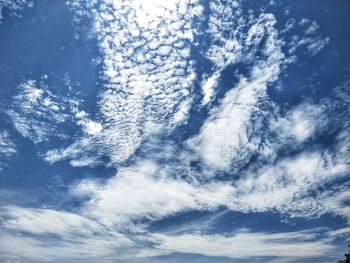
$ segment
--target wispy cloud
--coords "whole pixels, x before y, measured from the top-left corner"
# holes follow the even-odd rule
[[[27,7],[31,7],[33,6],[33,2],[29,0],[2,0],[0,3],[0,23],[2,22],[3,16],[3,10],[5,10],[9,12],[9,15],[14,16],[20,16],[20,11]]]
[[[64,138],[65,134],[60,129],[65,121],[71,117],[70,115],[72,108],[76,108],[76,101],[72,98],[58,96],[53,94],[49,89],[45,83],[47,76],[44,74],[42,81],[28,80],[20,84],[17,95],[13,97],[12,106],[6,111],[16,129],[22,136],[31,140],[36,144],[47,141],[52,136]]]
[[[247,30],[245,38],[230,39],[240,46],[244,46],[243,40],[253,50],[262,45],[262,48],[267,57],[265,59],[257,60],[252,67],[249,77],[243,76],[239,76],[239,82],[226,93],[219,106],[211,110],[210,116],[203,126],[199,134],[188,141],[189,146],[194,149],[203,160],[210,166],[220,170],[229,171],[235,158],[240,158],[236,162],[244,162],[244,160],[249,153],[256,150],[257,142],[251,140],[247,131],[252,115],[255,111],[259,111],[258,102],[267,97],[266,94],[267,85],[277,79],[280,72],[281,65],[283,64],[284,55],[281,50],[281,42],[278,38],[278,33],[274,26],[276,22],[275,17],[270,14],[264,14],[257,18]],[[223,48],[210,50],[209,56],[216,63],[218,68],[223,68],[236,61],[223,58],[229,54],[235,55],[237,51],[234,45]],[[217,16],[218,9],[218,5],[214,3],[210,5],[213,10],[213,16]],[[211,31],[217,32],[225,29],[220,29],[215,27],[215,29],[211,28]],[[219,23],[216,19],[214,25],[209,25],[213,27]],[[254,51],[249,54],[254,57]],[[215,74],[211,78],[217,79]]]
[[[13,155],[17,152],[15,144],[12,141],[7,131],[0,131],[0,171],[1,171],[4,164],[3,162],[6,162],[6,159]]]
[[[285,116],[281,116],[276,120],[272,120],[271,123],[272,128],[284,143],[289,139],[294,142],[298,143],[302,143],[304,142],[313,136],[315,136],[317,132],[321,132],[327,121],[324,117],[325,111],[326,110],[325,105],[315,105],[307,103],[303,103],[298,105],[286,113]]]
[[[260,257],[268,257],[283,258],[288,262],[294,262],[299,258],[304,258],[323,255],[326,255],[333,251],[335,247],[329,244],[330,239],[324,238],[320,238],[317,232],[308,231],[294,232],[267,233],[263,232],[252,232],[243,229],[227,235],[208,235],[197,233],[180,235],[176,235],[153,234],[152,236],[158,243],[157,248],[172,253],[186,253],[199,254],[208,256],[227,257],[237,259]]]
[[[7,220],[1,225],[0,252],[3,259],[15,259],[19,254],[21,259],[28,260],[31,262],[45,262],[59,259],[66,260],[79,260],[89,258],[96,262],[100,257],[105,258],[111,256],[115,256],[123,250],[126,255],[126,250],[131,248],[134,244],[131,240],[113,229],[106,228],[98,223],[76,214],[63,211],[58,211],[47,209],[34,209],[11,206],[2,208],[0,212],[1,216]]]
[[[305,35],[293,35],[290,39],[288,44],[289,48],[289,54],[294,54],[300,48],[304,48],[309,56],[315,56],[329,43],[330,39],[329,37],[323,37],[319,32],[319,26],[316,22],[306,18],[302,18],[298,23],[293,19],[290,21],[289,25],[296,24],[301,28]],[[289,31],[290,29],[285,28]]]
[[[88,34],[97,40],[101,64],[100,81],[102,85],[96,105],[96,112],[82,111],[78,99],[57,95],[45,83],[45,75],[41,80],[27,80],[20,84],[7,113],[17,131],[25,138],[32,140],[38,148],[53,137],[68,138],[62,125],[68,121],[75,129],[74,139],[46,152],[43,157],[49,164],[68,159],[73,167],[104,165],[117,167],[115,175],[107,179],[83,179],[70,184],[67,194],[79,203],[69,211],[4,205],[0,211],[1,221],[0,254],[10,261],[20,255],[32,262],[45,262],[58,260],[101,262],[183,253],[247,260],[251,257],[273,257],[292,261],[298,258],[325,255],[334,250],[333,238],[348,232],[347,228],[330,231],[317,229],[295,232],[257,232],[245,229],[224,233],[208,234],[199,227],[195,229],[183,228],[181,233],[151,232],[150,224],[190,211],[217,211],[222,208],[237,212],[249,213],[274,211],[284,216],[308,218],[321,216],[328,213],[350,219],[348,183],[342,182],[349,172],[349,122],[345,117],[349,114],[347,86],[328,99],[316,101],[310,99],[292,107],[276,104],[268,96],[268,88],[279,80],[279,76],[294,59],[297,47],[304,46],[310,51],[310,55],[316,55],[328,41],[319,36],[317,24],[308,20],[302,21],[297,25],[305,29],[304,35],[287,44],[282,31],[277,28],[277,16],[270,13],[247,11],[239,1],[211,1],[206,8],[198,0],[174,1],[140,1],[80,0],[68,2],[78,28],[80,19],[88,18],[92,24]],[[189,120],[193,104],[200,101],[199,109],[208,110],[202,126],[189,137],[172,136],[174,131]],[[243,64],[249,66],[246,71],[231,71],[238,80],[219,96],[216,91],[225,71],[231,66],[238,67]],[[316,142],[317,137],[328,132],[333,104],[340,105],[342,114],[334,125],[332,140],[328,145]],[[214,66],[197,82],[196,62],[191,53],[195,47]],[[0,134],[0,153],[7,157],[14,154],[16,150],[7,133]],[[197,36],[208,35],[212,40],[200,50]],[[285,32],[296,26],[296,22],[285,25]]]
[[[82,210],[87,216],[91,216],[103,222],[108,225],[118,225],[121,227],[133,227],[132,223],[142,219],[158,220],[164,217],[188,210],[200,210],[205,209],[211,210],[230,202],[230,198],[232,194],[232,189],[229,185],[218,182],[213,182],[206,185],[198,185],[175,179],[173,174],[169,174],[171,171],[151,161],[144,161],[144,160],[132,167],[123,168],[118,171],[117,175],[109,180],[105,183],[101,183],[92,181],[83,181],[72,188],[73,193],[82,197],[86,196],[90,197],[90,201],[85,204]],[[181,194],[178,192],[181,188]]]
[[[115,225],[106,225],[74,213],[44,209],[21,208],[14,206],[9,206],[1,209],[1,216],[4,220],[1,229],[0,252],[4,258],[9,260],[18,258],[33,262],[45,262],[55,260],[70,260],[74,262],[88,259],[92,262],[109,262],[116,259],[127,262],[144,258],[148,260],[155,256],[164,255],[170,255],[174,253],[187,253],[215,257],[224,257],[238,259],[247,259],[257,257],[280,258],[287,262],[292,262],[298,259],[323,255],[328,255],[336,250],[332,243],[333,238],[348,232],[346,228],[333,231],[326,229],[311,229],[306,231],[292,232],[254,232],[247,229],[239,229],[229,233],[205,234],[198,231],[190,231],[180,234],[155,233],[146,230],[138,231],[131,235],[129,231],[120,230],[129,234],[130,238],[121,233]]]

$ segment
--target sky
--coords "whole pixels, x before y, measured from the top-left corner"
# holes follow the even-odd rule
[[[243,263],[336,262],[342,258],[350,241],[350,31],[350,2],[346,0],[112,0],[0,0],[0,263],[84,263],[193,263]]]

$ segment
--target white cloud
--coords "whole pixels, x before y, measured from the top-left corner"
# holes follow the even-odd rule
[[[15,152],[16,154],[16,148],[14,144],[11,140],[9,135],[7,131],[0,131],[0,155],[3,156],[9,156],[14,154]]]
[[[252,152],[256,151],[260,139],[257,135],[253,140],[248,130],[252,125],[251,120],[254,113],[260,111],[258,103],[267,99],[266,89],[269,84],[277,80],[285,59],[282,49],[283,42],[279,39],[278,31],[275,27],[276,19],[272,14],[262,14],[253,20],[241,15],[239,20],[234,18],[240,11],[239,4],[225,5],[218,1],[212,1],[210,5],[209,32],[214,40],[220,44],[210,46],[206,55],[214,63],[217,70],[202,86],[204,94],[203,103],[210,101],[213,86],[218,81],[219,73],[229,65],[234,65],[239,62],[252,62],[250,76],[239,76],[239,82],[227,92],[217,107],[211,109],[209,117],[202,127],[200,133],[189,140],[188,144],[208,166],[219,170],[230,171],[233,165],[240,166],[245,164]],[[254,56],[259,48],[267,57]],[[234,30],[234,34],[227,34],[227,30]]]
[[[73,193],[79,196],[88,196],[92,199],[82,208],[82,212],[103,222],[108,225],[117,225],[126,227],[135,220],[145,218],[154,220],[180,212],[188,210],[214,209],[221,205],[228,204],[232,194],[232,188],[229,184],[215,183],[210,183],[202,185],[192,184],[182,180],[174,179],[172,174],[168,174],[168,170],[163,168],[158,164],[148,161],[143,161],[134,166],[120,169],[115,177],[109,179],[106,183],[102,183],[91,181],[83,181],[72,188]],[[181,188],[181,194],[178,192]]]
[[[349,192],[345,186],[336,185],[323,192],[318,189],[345,177],[349,168],[349,148],[345,145],[350,137],[345,124],[334,145],[327,150],[321,146],[299,152],[287,157],[276,154],[286,144],[308,142],[319,130],[326,107],[315,103],[302,103],[284,114],[272,113],[277,118],[269,122],[271,131],[278,135],[269,139],[254,121],[255,115],[264,114],[264,106],[277,108],[268,98],[266,91],[269,85],[277,80],[283,67],[289,60],[282,52],[283,40],[276,26],[276,18],[271,14],[243,15],[239,2],[233,1],[229,4],[214,0],[209,5],[208,33],[213,40],[203,53],[213,64],[213,73],[202,82],[202,105],[209,107],[209,115],[198,133],[186,142],[188,148],[173,147],[174,142],[164,146],[154,142],[152,137],[166,137],[177,127],[187,121],[195,95],[193,85],[196,78],[193,61],[190,56],[198,31],[193,18],[203,16],[203,9],[197,0],[173,1],[68,1],[78,20],[87,14],[92,22],[91,36],[97,38],[101,59],[101,80],[103,87],[98,94],[97,113],[78,111],[79,102],[54,95],[44,84],[29,80],[21,84],[19,94],[14,97],[13,107],[7,111],[18,132],[38,144],[58,134],[57,127],[68,119],[81,128],[72,144],[48,151],[44,157],[50,164],[67,158],[74,167],[101,165],[103,157],[111,158],[107,164],[118,166],[117,174],[108,180],[82,180],[71,186],[71,193],[82,202],[77,213],[47,209],[8,207],[2,209],[0,253],[11,257],[19,254],[37,261],[46,261],[68,257],[99,262],[100,257],[107,262],[127,255],[130,248],[141,248],[140,257],[178,252],[235,258],[248,258],[252,256],[265,256],[295,258],[295,250],[300,256],[311,257],[333,250],[327,239],[314,240],[317,236],[312,232],[264,233],[241,231],[225,235],[212,235],[190,232],[179,235],[153,234],[147,230],[148,224],[190,210],[213,210],[224,206],[233,211],[248,212],[276,211],[286,215],[307,217],[330,213],[350,219],[348,206]],[[235,74],[240,80],[224,96],[214,108],[210,108],[216,98],[215,88],[223,71],[230,65],[240,65],[249,64],[250,70],[247,74]],[[325,41],[313,35],[319,30],[314,23],[305,30],[312,40],[296,39],[294,44],[307,46],[311,53],[317,53],[317,40]],[[11,154],[16,151],[5,135],[0,134],[0,153]],[[119,165],[134,155],[138,148],[146,157],[135,157],[130,164]],[[232,177],[222,181],[216,170],[232,173]],[[144,141],[153,141],[154,153],[143,145]],[[154,244],[154,249],[148,250],[145,244],[136,240]],[[344,229],[333,232],[331,236],[340,235],[348,230]],[[250,156],[257,155],[257,161],[249,165]],[[198,167],[193,167],[191,162],[200,159]],[[303,21],[302,26],[312,22]]]
[[[198,1],[155,1],[147,4],[141,1],[123,1],[113,2],[104,0],[98,6],[96,1],[68,1],[69,5],[75,13],[78,22],[85,14],[92,19],[91,35],[97,38],[102,56],[103,71],[100,76],[104,83],[104,89],[100,92],[98,106],[98,118],[92,117],[99,127],[96,133],[85,127],[86,134],[91,136],[82,138],[66,148],[52,150],[60,158],[50,159],[54,161],[65,159],[96,159],[97,164],[100,156],[107,156],[111,159],[109,165],[117,165],[129,159],[148,137],[161,133],[167,134],[180,124],[186,122],[192,103],[192,83],[196,77],[194,73],[193,63],[190,59],[190,49],[195,35],[200,34],[193,18],[203,16],[203,8]],[[223,121],[215,120],[221,128],[225,127],[225,139],[233,133],[232,139],[226,143],[219,135],[215,136],[210,135],[215,128],[214,122],[207,121],[203,130],[203,138],[197,137],[194,148],[198,148],[199,154],[209,165],[222,170],[228,170],[233,158],[243,145],[247,145],[246,153],[255,148],[254,143],[248,143],[248,135],[245,130],[252,114],[259,109],[255,106],[265,94],[266,86],[277,79],[282,64],[288,62],[281,50],[283,43],[275,27],[276,19],[272,14],[263,13],[257,17],[244,14],[239,2],[235,1],[228,5],[219,1],[211,1],[209,7],[208,33],[212,40],[205,54],[214,64],[214,73],[202,82],[203,105],[208,104],[214,97],[214,88],[220,77],[220,73],[228,65],[239,63],[253,63],[252,77],[243,77],[236,90],[226,94],[227,104],[236,103],[237,107],[229,111],[227,106],[226,111],[229,116],[239,116],[239,120]],[[241,91],[248,92],[242,85],[249,87],[255,85],[255,89],[251,89],[249,97],[245,98]],[[79,144],[84,145],[80,152],[70,156],[67,152],[79,151]],[[312,24],[315,30],[308,30],[309,34],[315,34],[316,26]],[[257,56],[263,45],[262,58]],[[234,99],[227,99],[230,95],[238,97]],[[218,114],[215,118],[228,118]],[[130,11],[127,21],[124,16]],[[209,138],[213,141],[203,142]]]
[[[217,84],[220,77],[220,73],[222,72],[215,72],[213,75],[203,80],[201,84],[202,88],[203,95],[202,104],[204,105],[208,105],[206,104],[210,103],[213,98],[215,93],[215,89]]]
[[[299,26],[301,26],[301,30],[304,30],[304,34],[301,36],[294,35],[289,39],[291,39],[288,44],[290,48],[289,53],[294,55],[298,48],[303,47],[307,50],[310,56],[315,56],[329,43],[330,39],[329,37],[322,37],[319,33],[319,25],[314,21],[307,19],[303,19],[299,22]]]
[[[315,132],[322,130],[322,126],[326,121],[323,115],[325,112],[325,106],[321,105],[315,105],[308,103],[304,103],[298,105],[286,113],[285,116],[281,117],[274,121],[273,119],[271,122],[271,128],[276,131],[277,136],[283,141],[290,139],[297,143],[302,143],[310,138],[315,135]]]
[[[283,55],[278,51],[278,47],[275,48],[277,54],[271,54],[271,60],[263,62],[261,66],[254,66],[252,70],[252,78],[241,77],[238,84],[226,93],[219,106],[211,110],[209,119],[204,124],[198,136],[193,137],[188,143],[208,165],[217,169],[228,171],[234,159],[239,158],[243,161],[246,156],[246,153],[256,149],[256,142],[250,140],[247,129],[250,124],[251,117],[254,111],[260,111],[256,104],[266,96],[266,89],[269,82],[274,80],[277,76]]]
[[[82,126],[83,131],[88,135],[98,135],[103,129],[101,123],[89,119],[89,115],[85,112],[84,111],[80,111],[75,114],[76,122],[78,125]]]
[[[80,215],[68,212],[49,209],[42,209],[24,208],[13,206],[1,208],[0,214],[2,221],[0,240],[0,254],[3,259],[11,260],[16,259],[31,262],[47,262],[53,260],[68,260],[72,262],[86,260],[93,262],[111,262],[117,259],[121,262],[137,258],[147,258],[160,255],[168,255],[174,253],[188,253],[216,257],[225,257],[237,259],[246,259],[254,257],[269,257],[278,258],[287,262],[293,262],[301,258],[328,255],[336,249],[332,244],[333,238],[346,234],[349,230],[345,228],[332,231],[325,229],[310,229],[306,231],[292,232],[254,232],[243,228],[230,233],[222,234],[206,234],[188,229],[180,234],[152,233],[144,229],[131,235],[132,240],[119,232],[118,226],[101,224],[101,222],[89,219]],[[130,229],[122,228],[122,230],[130,235]]]
[[[73,159],[70,163],[74,166],[94,166],[101,163],[96,156],[96,152],[99,153],[97,149],[95,153],[95,157],[91,152],[91,148],[93,144],[95,146],[99,145],[94,138],[94,136],[89,136],[82,139],[70,145],[64,149],[57,149],[49,150],[44,156],[44,160],[52,164],[58,161],[65,159]],[[109,147],[101,145],[100,146],[104,151],[104,147]],[[89,157],[88,153],[91,153]]]
[[[1,131],[0,129],[0,171],[1,171],[4,164],[2,163],[11,156],[17,153],[16,147],[15,145],[10,138],[10,137],[7,131]]]
[[[225,96],[220,106],[212,111],[211,117],[206,122],[203,126],[198,136],[195,137],[188,141],[188,145],[197,152],[206,164],[217,169],[229,171],[233,158],[237,157],[239,152],[244,153],[243,147],[246,149],[250,147],[255,147],[249,143],[248,136],[246,133],[246,127],[260,95],[258,89],[265,89],[265,84],[258,80],[252,83],[248,83],[246,79],[242,79],[238,86],[229,91]]]
[[[311,257],[330,254],[335,248],[331,243],[334,237],[346,233],[348,229],[341,229],[334,231],[330,231],[315,229],[297,232],[254,232],[244,229],[237,230],[231,233],[224,234],[203,234],[199,232],[188,231],[182,234],[174,234],[154,233],[147,231],[141,231],[132,236],[133,241],[118,232],[117,228],[107,226],[73,213],[48,209],[42,209],[22,208],[14,206],[10,206],[1,209],[2,224],[0,240],[0,253],[2,258],[8,260],[23,260],[30,262],[46,262],[54,260],[68,260],[72,262],[86,260],[93,262],[111,262],[117,259],[121,262],[137,258],[147,258],[159,255],[166,255],[174,253],[184,253],[199,254],[207,256],[243,259],[254,257],[271,257],[278,258],[291,262],[299,258]],[[145,240],[151,247],[145,245]]]
[[[350,227],[346,227],[342,228],[335,230],[329,232],[329,236],[332,237],[345,236],[349,236],[350,232]],[[349,238],[348,239],[349,241]]]
[[[77,103],[74,99],[56,96],[48,88],[43,82],[39,83],[34,80],[27,80],[18,86],[18,93],[13,99],[11,107],[6,111],[16,129],[22,136],[31,140],[36,144],[47,141],[52,136],[65,138],[64,132],[58,128],[60,125],[69,119],[72,108],[74,109]]]
[[[255,115],[264,114],[262,106],[278,107],[268,100],[266,92],[268,85],[277,80],[283,66],[291,61],[282,52],[283,40],[275,26],[276,18],[271,14],[262,13],[257,17],[242,15],[240,4],[235,2],[229,6],[214,0],[210,4],[208,32],[214,40],[204,54],[214,63],[214,72],[202,85],[205,104],[210,101],[214,87],[223,69],[235,63],[251,63],[251,71],[245,76],[240,75],[238,83],[227,92],[217,107],[210,109],[208,118],[197,135],[187,141],[190,151],[184,150],[181,154],[186,160],[177,169],[193,181],[185,182],[173,179],[172,168],[166,171],[166,178],[156,176],[163,171],[145,173],[139,166],[145,165],[142,161],[135,166],[122,168],[117,175],[105,183],[82,181],[75,190],[93,197],[85,208],[94,215],[106,213],[103,219],[121,222],[143,217],[158,218],[188,209],[197,209],[208,204],[199,193],[203,190],[212,193],[212,186],[193,183],[197,179],[202,182],[204,176],[213,177],[217,174],[211,168],[228,172],[233,168],[238,170],[248,164],[251,156],[255,153],[261,160],[247,170],[241,170],[241,179],[227,186],[231,195],[216,203],[237,211],[268,211],[273,209],[296,216],[318,214],[330,210],[331,205],[324,207],[319,200],[310,197],[312,191],[316,191],[316,187],[343,176],[347,167],[343,161],[334,161],[331,153],[322,149],[307,151],[290,158],[280,158],[276,153],[285,145],[293,141],[300,144],[312,138],[322,125],[321,116],[325,111],[324,106],[310,103],[302,103],[281,116],[276,109],[276,120],[270,122],[270,131],[277,133],[277,138],[268,138],[253,120]],[[180,8],[190,8],[186,1],[179,6],[155,3],[143,9],[141,2],[131,6],[126,2],[114,3],[107,7],[103,3],[99,9],[88,7],[94,18],[94,29],[103,54],[105,89],[100,95],[99,107],[101,112],[99,122],[104,128],[97,134],[84,137],[66,148],[50,151],[46,159],[52,162],[65,158],[72,159],[71,164],[75,166],[99,164],[99,155],[110,155],[112,163],[119,163],[129,158],[148,136],[169,131],[166,127],[174,127],[185,120],[192,103],[188,87],[182,84],[194,78],[189,68],[189,57],[179,54],[173,46],[188,47],[187,41],[192,41],[191,34],[196,33],[189,17],[182,21],[171,15],[171,9]],[[140,25],[139,15],[152,16],[149,10],[163,9],[163,19],[153,18]],[[205,164],[201,173],[193,172],[187,165],[198,156]],[[143,189],[129,204],[125,199],[135,187]],[[183,199],[175,197],[171,194],[175,187],[185,188]],[[133,10],[135,16],[125,25],[123,10]],[[186,32],[173,43],[173,32],[182,27]],[[78,13],[81,2],[71,6]],[[143,46],[141,53],[135,52],[139,44]],[[315,34],[318,28],[314,27],[308,34]],[[147,46],[138,37],[142,36],[146,39]],[[161,189],[158,197],[153,187]],[[178,90],[173,86],[177,84],[183,87]],[[234,34],[227,34],[227,30],[234,30]],[[175,23],[168,25],[166,18]],[[160,30],[154,36],[155,28]],[[160,199],[166,203],[153,201]],[[167,202],[174,206],[169,208]],[[114,200],[125,200],[120,203]],[[216,184],[220,181],[210,181]]]
[[[320,239],[317,234],[310,231],[300,232],[282,232],[278,233],[252,232],[245,230],[237,231],[232,234],[222,235],[217,234],[207,235],[198,233],[178,235],[155,234],[151,235],[158,244],[156,248],[172,253],[184,253],[199,254],[207,256],[221,257],[225,257],[237,259],[248,259],[254,257],[272,257],[283,258],[288,262],[294,262],[299,258],[316,257],[322,255],[327,255],[335,249],[327,239]]]
[[[236,183],[237,191],[237,206],[244,210],[244,206],[249,211],[267,211],[275,209],[279,211],[290,215],[307,217],[332,211],[332,206],[337,205],[336,201],[328,205],[316,197],[311,197],[314,191],[318,192],[318,188],[335,179],[346,175],[348,166],[344,164],[331,163],[329,159],[321,153],[317,152],[306,152],[294,157],[283,159],[273,165],[268,165],[251,174],[249,174]]]
[[[22,260],[33,262],[47,262],[53,260],[85,260],[88,258],[95,262],[101,262],[104,258],[115,257],[120,254],[119,259],[129,253],[126,251],[135,245],[132,241],[112,228],[108,228],[93,221],[76,214],[63,211],[57,211],[49,209],[39,209],[23,208],[14,206],[10,206],[1,209],[0,214],[2,218],[2,223],[0,239],[0,254],[3,259],[11,259],[18,258]]]
[[[350,212],[346,203],[349,199],[348,184],[342,181],[348,176],[350,153],[348,144],[349,124],[346,117],[349,112],[348,102],[349,95],[344,91],[345,85],[342,90],[338,92],[338,98],[323,100],[318,104],[302,103],[288,111],[274,120],[270,120],[270,127],[273,132],[272,137],[264,138],[264,142],[260,145],[256,153],[262,159],[253,163],[240,177],[234,184],[237,191],[235,197],[237,208],[230,208],[246,211],[275,211],[292,216],[306,217],[319,216],[326,213],[330,213],[341,216],[349,220]],[[339,130],[338,135],[333,137],[334,142],[331,147],[313,143],[309,147],[302,144],[312,138],[324,134],[328,130],[332,130],[335,125]],[[334,122],[334,105],[342,108],[342,113],[337,114],[341,122]],[[286,155],[282,153],[290,148],[291,153]]]
[[[2,22],[3,16],[3,10],[4,10],[8,11],[11,16],[20,16],[20,11],[27,7],[31,7],[33,6],[33,2],[29,0],[2,0],[0,3],[0,23]]]
[[[192,83],[195,77],[189,51],[195,29],[193,23],[193,17],[199,14],[199,1],[154,1],[147,3],[140,1],[110,1],[104,0],[97,6],[94,1],[87,2],[81,1],[68,1],[69,5],[75,13],[77,17],[81,17],[82,11],[89,14],[93,20],[93,27],[91,31],[98,40],[100,50],[102,54],[102,62],[103,70],[100,76],[105,86],[99,95],[98,108],[99,122],[103,128],[95,135],[89,138],[81,138],[91,140],[89,149],[83,148],[79,158],[90,158],[92,153],[99,156],[109,156],[111,165],[116,165],[128,159],[140,146],[145,138],[161,132],[166,133],[170,132],[178,125],[186,121],[191,107],[191,96]],[[60,159],[73,159],[78,157],[63,154]],[[66,149],[78,149],[79,141]],[[126,14],[130,10],[130,15],[125,20]],[[66,152],[63,148],[55,152]],[[197,11],[189,12],[192,8]]]
[[[37,209],[23,208],[14,206],[10,206],[1,209],[1,216],[5,216],[7,220],[2,226],[7,229],[15,229],[15,230],[27,232],[38,235],[47,234],[52,234],[67,237],[71,236],[75,234],[87,236],[92,236],[96,231],[101,232],[100,226],[96,223],[88,219],[72,213],[61,211],[57,211],[49,209]]]
[[[335,215],[339,215],[346,219],[349,226],[350,222],[350,208],[348,204],[350,197],[349,185],[348,183],[344,183],[344,185],[336,187],[332,187],[330,190],[322,192],[319,193],[319,197],[316,199],[325,207],[324,212],[328,212],[333,214]]]
[[[74,167],[85,167],[89,166],[92,167],[98,165],[99,163],[96,159],[92,158],[85,157],[87,158],[75,159],[70,161],[70,165]],[[55,153],[51,155],[48,155],[45,157],[47,161],[52,162],[54,162],[50,160],[55,159]],[[61,158],[61,156],[60,154],[58,158]]]

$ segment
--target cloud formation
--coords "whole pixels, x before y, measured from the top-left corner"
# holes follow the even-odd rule
[[[33,7],[33,2],[29,0],[2,0],[0,3],[0,23],[2,22],[3,18],[3,13],[5,9],[8,13],[9,11],[9,15],[14,16],[20,17],[20,11],[27,7]]]
[[[6,159],[7,159],[13,155],[17,152],[15,144],[12,141],[7,131],[0,131],[0,172],[2,169],[3,164],[4,166],[4,161],[6,164]]]
[[[31,140],[36,144],[43,142],[48,141],[50,137],[59,137],[63,138],[66,136],[62,130],[64,121],[65,123],[71,117],[71,113],[76,107],[77,102],[72,98],[58,96],[53,94],[49,89],[45,83],[47,77],[45,74],[40,81],[32,80],[28,80],[20,84],[18,88],[18,94],[14,96],[12,104],[6,112],[12,121],[13,124],[16,129],[22,136]]]
[[[83,13],[92,18],[91,34],[98,39],[101,56],[102,66],[101,79],[105,85],[99,96],[98,107],[99,111],[96,117],[103,129],[89,138],[83,138],[77,144],[90,145],[82,154],[84,159],[95,158],[106,156],[110,159],[110,164],[115,165],[127,160],[140,146],[144,138],[160,133],[165,134],[171,132],[174,128],[187,120],[192,98],[191,92],[195,74],[190,54],[196,28],[193,24],[193,18],[201,14],[201,7],[197,1],[172,1],[145,3],[138,1],[124,1],[118,2],[105,0],[99,4],[95,1],[81,1],[69,2],[69,6],[74,10],[77,18]],[[62,151],[62,159],[66,158],[73,159],[77,158],[64,153],[69,149],[78,149],[75,144]],[[162,12],[162,17],[156,16],[157,12]]]
[[[311,20],[289,21],[282,27],[278,25],[278,17],[270,12],[247,10],[241,1],[211,1],[207,6],[196,0],[172,1],[147,1],[78,0],[66,2],[74,16],[75,27],[79,28],[83,19],[88,19],[90,28],[87,35],[97,41],[100,58],[99,88],[95,111],[82,110],[84,102],[71,94],[64,96],[53,91],[47,84],[45,75],[39,80],[29,79],[21,83],[6,112],[18,133],[24,138],[31,140],[38,149],[55,138],[61,139],[57,147],[44,148],[43,158],[49,165],[67,159],[74,168],[99,166],[116,168],[113,177],[76,179],[68,185],[66,194],[77,202],[68,209],[23,207],[7,205],[1,208],[0,253],[7,260],[17,260],[17,254],[32,262],[45,262],[59,260],[101,262],[149,260],[156,256],[170,256],[175,253],[242,259],[253,257],[271,257],[292,262],[297,259],[295,251],[303,258],[324,255],[335,251],[334,238],[348,234],[348,228],[286,232],[257,231],[253,229],[234,229],[230,232],[208,233],[200,227],[173,233],[152,229],[151,225],[190,212],[218,212],[221,208],[231,212],[248,213],[274,212],[284,217],[308,219],[328,214],[350,220],[348,183],[345,179],[349,170],[349,105],[348,82],[338,88],[327,98],[302,100],[294,106],[279,104],[272,99],[269,92],[292,63],[297,61],[297,48],[305,47],[311,56],[316,56],[329,41],[318,33],[319,26]],[[7,158],[17,152],[8,132],[0,132],[0,153]],[[303,35],[289,39],[284,35],[297,26],[305,29]],[[236,80],[219,93],[217,88],[224,83],[227,74]],[[210,65],[205,73],[197,68],[200,58]],[[330,142],[321,142],[318,138],[325,135],[331,136]],[[67,123],[73,127],[73,133],[66,132]],[[332,111],[337,111],[338,119],[333,118]],[[194,119],[195,129],[188,128]],[[209,40],[203,45],[201,38]]]
[[[151,236],[158,242],[157,248],[164,250],[170,253],[178,252],[185,253],[199,254],[208,256],[225,257],[236,259],[247,259],[257,257],[268,257],[283,258],[288,262],[292,262],[297,259],[322,255],[332,252],[334,248],[326,238],[320,240],[318,233],[309,231],[302,232],[259,233],[255,233],[242,229],[232,234],[224,236],[223,235],[188,234],[173,236],[174,235],[155,234]]]

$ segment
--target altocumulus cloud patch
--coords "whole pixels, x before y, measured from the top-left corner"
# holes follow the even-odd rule
[[[27,1],[0,2],[0,69],[1,73],[0,122],[0,259],[7,262],[335,262],[340,259],[349,236],[350,208],[349,176],[350,146],[349,138],[350,88],[348,37],[345,32],[350,24],[348,4],[341,0],[330,3],[326,1],[301,3],[276,1],[263,3],[259,1],[183,0],[170,1],[106,0]]]

